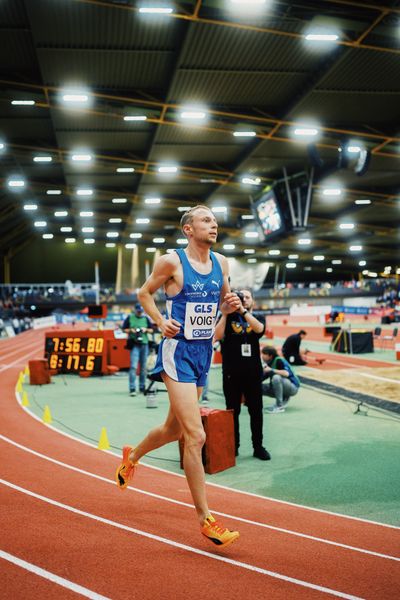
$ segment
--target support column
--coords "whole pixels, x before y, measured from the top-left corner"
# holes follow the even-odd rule
[[[11,264],[10,266],[11,260],[11,254],[12,253],[8,252],[4,255],[3,260],[4,281],[5,285],[11,283]]]
[[[135,252],[139,251],[137,247],[132,250],[126,248],[122,245],[118,245],[117,264],[116,287],[116,294],[118,294],[125,290],[129,290],[133,291],[135,284],[133,280],[133,266],[135,264]]]

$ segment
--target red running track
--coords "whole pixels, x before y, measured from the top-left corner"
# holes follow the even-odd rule
[[[18,374],[29,358],[42,355],[43,334],[30,332],[0,345],[0,377],[2,400],[0,405],[1,505],[0,597],[17,599],[67,599],[77,597],[150,600],[171,598],[198,600],[211,596],[223,600],[258,598],[285,599],[311,599],[328,597],[383,599],[397,598],[400,580],[400,529],[208,485],[210,508],[230,526],[240,529],[241,539],[221,552],[200,536],[185,479],[181,476],[142,465],[134,479],[134,488],[121,493],[115,486],[113,476],[118,461],[116,457],[63,435],[35,419],[16,402],[15,387]]]

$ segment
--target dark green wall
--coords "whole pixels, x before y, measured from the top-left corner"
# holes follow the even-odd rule
[[[95,278],[95,262],[99,261],[100,282],[115,284],[117,265],[117,248],[106,248],[103,243],[97,243],[93,245],[87,245],[81,242],[70,244],[59,241],[39,239],[32,242],[14,257],[11,262],[11,283],[38,283],[43,282],[62,283],[69,279],[74,283],[85,282],[93,282]]]

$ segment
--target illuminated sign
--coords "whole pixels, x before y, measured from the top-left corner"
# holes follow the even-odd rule
[[[45,341],[45,354],[51,370],[66,373],[77,373],[82,372],[103,373],[103,358],[105,355],[105,341],[101,334],[93,335],[93,332],[86,332],[82,331],[79,335],[72,336],[65,333],[62,335],[56,335],[47,331]]]

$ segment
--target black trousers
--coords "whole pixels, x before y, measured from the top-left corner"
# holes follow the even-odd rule
[[[242,394],[244,396],[250,417],[250,424],[252,436],[252,442],[254,449],[261,447],[263,439],[263,409],[262,392],[261,373],[251,374],[239,369],[235,373],[223,371],[223,389],[227,409],[233,409],[234,413],[235,446],[237,450],[240,445],[239,418],[241,410],[241,404]]]
[[[298,353],[294,353],[292,354],[284,354],[284,358],[290,363],[288,364],[299,365],[306,365],[307,363]]]

